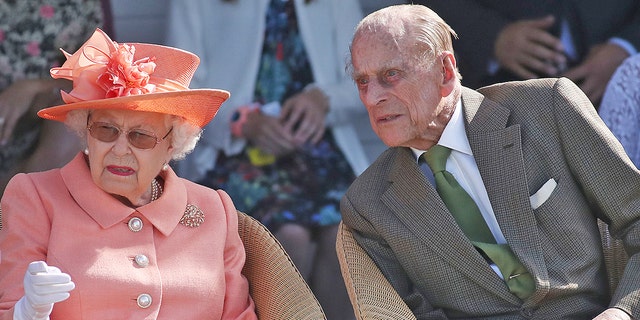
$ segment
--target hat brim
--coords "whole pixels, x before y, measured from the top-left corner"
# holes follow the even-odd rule
[[[57,121],[64,122],[69,111],[80,109],[89,109],[93,110],[102,109],[116,109],[163,113],[182,117],[193,124],[202,128],[213,119],[223,102],[229,98],[230,94],[229,91],[213,89],[189,89],[191,90],[144,94],[78,102],[51,107],[40,110],[37,115],[42,118]]]

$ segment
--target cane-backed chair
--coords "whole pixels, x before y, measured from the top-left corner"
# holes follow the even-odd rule
[[[250,288],[250,293],[254,301],[259,319],[286,320],[292,319],[301,320],[312,320],[327,319],[318,301],[282,246],[267,228],[255,219],[239,211],[238,212],[239,233],[244,245],[246,253],[246,261],[242,272],[248,280]]]
[[[605,264],[608,275],[608,277],[611,293],[615,290],[627,264],[628,256],[624,249],[622,241],[614,238],[610,235],[608,225],[604,222],[598,219],[598,225],[601,236],[601,242],[603,249]]]
[[[340,222],[336,244],[337,252],[342,274],[357,320],[382,319],[392,319],[415,320],[416,318],[410,309],[368,255],[359,245],[354,238],[350,228]]]

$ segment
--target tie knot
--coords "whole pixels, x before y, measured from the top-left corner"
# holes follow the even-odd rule
[[[434,174],[438,172],[444,171],[446,167],[446,161],[448,157],[451,152],[451,149],[440,145],[434,145],[426,151],[423,155],[424,160],[425,160],[431,169]]]

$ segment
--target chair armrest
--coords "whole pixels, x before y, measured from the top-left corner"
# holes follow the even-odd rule
[[[251,295],[256,307],[256,312],[260,320],[283,319],[307,319],[311,320],[326,319],[324,312],[311,290],[281,245],[266,227],[252,217],[238,211],[238,229],[246,251],[246,260],[242,272],[248,280]]]
[[[611,292],[614,292],[624,272],[628,260],[628,256],[624,248],[623,241],[612,237],[609,231],[608,225],[600,219],[597,220],[600,233],[604,257],[605,265],[608,277],[609,284]]]
[[[361,320],[370,319],[401,319],[406,320],[417,319],[413,313],[365,251],[359,245],[354,238],[350,228],[341,223],[339,227],[336,244],[336,248],[343,278],[357,319]]]

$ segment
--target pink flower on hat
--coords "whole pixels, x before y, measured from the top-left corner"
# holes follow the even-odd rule
[[[100,29],[96,28],[95,32],[75,53],[71,54],[63,50],[66,60],[61,67],[51,67],[50,74],[55,79],[67,79],[72,81],[73,87],[71,92],[59,91],[65,104],[42,109],[37,113],[41,118],[64,122],[68,113],[74,110],[85,109],[120,109],[162,113],[180,117],[201,128],[211,121],[223,102],[229,98],[229,91],[214,89],[189,89],[189,83],[194,74],[200,59],[194,54],[180,49],[155,44],[135,43],[118,44]]]
[[[149,83],[150,74],[154,72],[156,65],[153,58],[147,57],[134,61],[135,48],[133,45],[119,44],[117,50],[112,53],[106,66],[106,71],[97,77],[97,84],[105,90],[105,98],[109,98],[152,93],[155,91],[156,86]]]
[[[51,77],[68,79],[73,81],[73,90],[69,93],[61,91],[62,99],[67,103],[147,94],[156,93],[159,89],[158,78],[154,81],[151,75],[156,69],[155,57],[146,57],[134,60],[136,50],[133,44],[119,44],[111,39],[101,30],[97,29],[90,39],[74,54],[70,54],[62,50],[67,59],[61,67],[51,68]]]

